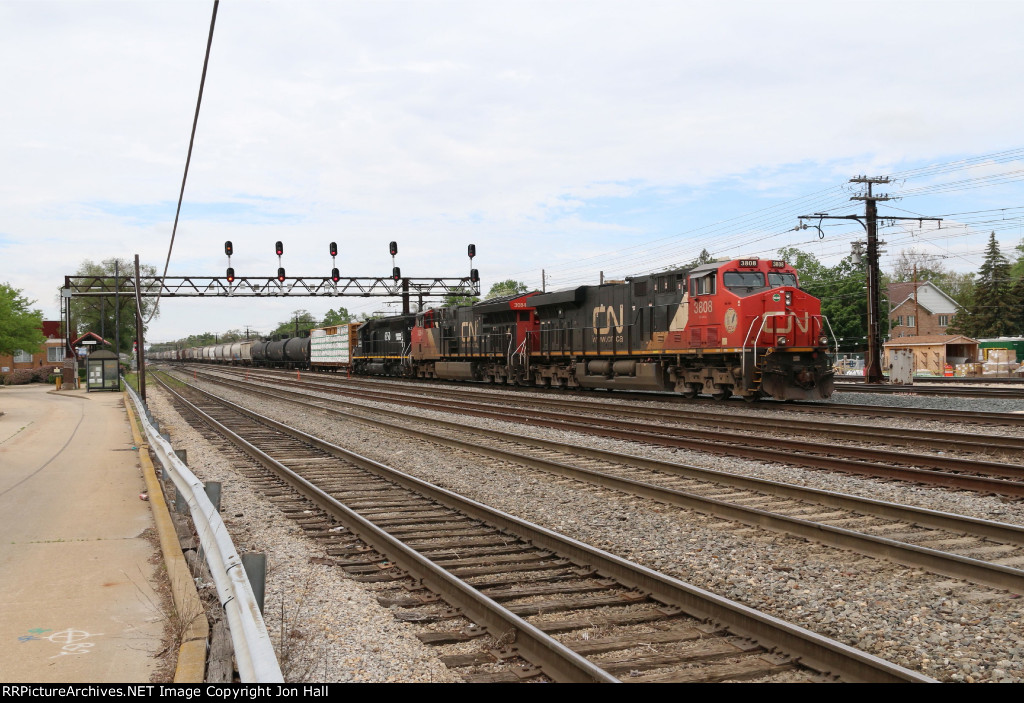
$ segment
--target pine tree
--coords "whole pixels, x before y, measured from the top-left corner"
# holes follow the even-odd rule
[[[979,338],[1010,335],[1016,327],[1014,318],[1018,313],[1017,306],[1013,305],[1011,289],[1010,265],[1007,259],[1001,252],[993,230],[990,236],[984,261],[979,271],[975,286],[973,302],[965,316],[958,316],[956,330],[975,338]]]
[[[1009,334],[1011,336],[1024,336],[1024,275],[1012,282],[1007,298],[1009,309],[1012,328]]]

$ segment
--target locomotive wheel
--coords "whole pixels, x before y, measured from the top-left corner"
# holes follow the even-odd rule
[[[715,390],[712,394],[712,398],[717,401],[723,401],[729,398],[732,394],[732,386],[722,385],[720,386],[715,386]]]
[[[686,389],[681,393],[683,397],[688,399],[692,399],[696,398],[700,391],[701,386],[697,384],[687,384]]]

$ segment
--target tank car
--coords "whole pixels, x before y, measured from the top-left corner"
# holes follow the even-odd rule
[[[284,365],[290,368],[307,368],[309,363],[310,343],[309,337],[292,337],[284,341],[283,355],[284,359]]]
[[[269,362],[267,350],[270,343],[269,341],[253,341],[250,351],[252,365],[257,366],[267,366]]]

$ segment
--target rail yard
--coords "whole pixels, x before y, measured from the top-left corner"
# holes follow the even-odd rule
[[[278,650],[290,652],[285,674],[295,680],[634,681],[1021,681],[1024,677],[1021,594],[1024,590],[1024,528],[1019,401],[837,393],[831,400],[812,403],[727,403],[630,392],[499,391],[492,386],[346,377],[333,374],[178,363],[161,366],[170,388],[151,392],[149,405],[198,475],[225,482],[224,513],[240,547],[268,553],[267,622],[281,621]],[[273,457],[274,475],[210,426],[187,401]],[[230,402],[262,418],[243,418]]]

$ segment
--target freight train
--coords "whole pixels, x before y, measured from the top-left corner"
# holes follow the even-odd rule
[[[797,272],[784,261],[749,258],[718,262],[552,292],[535,292],[486,300],[473,305],[432,308],[421,312],[314,330],[309,338],[228,344],[155,354],[156,358],[318,369],[343,369],[353,374],[445,379],[543,387],[675,391],[689,398],[704,393],[721,400],[736,394],[751,401],[764,396],[784,400],[829,398],[834,390],[830,343],[835,341],[818,300],[799,288]]]

